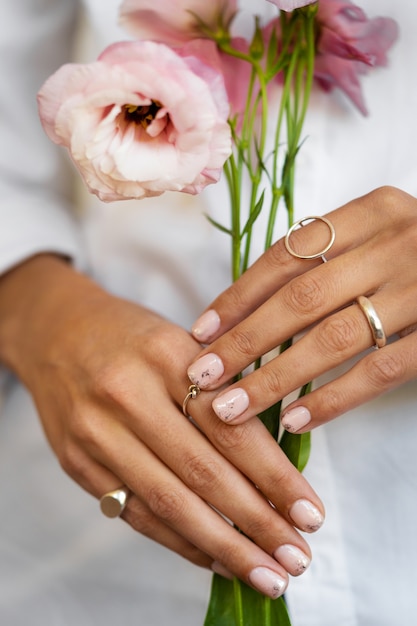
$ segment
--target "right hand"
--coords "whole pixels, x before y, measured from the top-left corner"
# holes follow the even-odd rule
[[[126,484],[132,493],[122,517],[135,529],[197,564],[237,576],[266,595],[276,597],[285,591],[289,572],[297,576],[307,566],[311,555],[308,545],[294,527],[312,531],[324,515],[322,504],[306,481],[291,464],[257,418],[233,428],[221,423],[213,413],[210,403],[215,393],[205,393],[188,403],[188,408],[199,428],[184,417],[181,406],[189,385],[185,367],[199,354],[201,347],[186,331],[142,307],[110,295],[60,259],[51,255],[38,255],[6,274],[0,282],[0,357],[22,380],[33,396],[47,437],[63,468],[78,484],[96,497]],[[223,516],[237,525],[245,534],[238,533]]]

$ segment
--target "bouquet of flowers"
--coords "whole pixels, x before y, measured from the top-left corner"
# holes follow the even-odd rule
[[[47,80],[38,95],[41,122],[52,141],[65,146],[90,191],[105,201],[157,196],[169,190],[198,194],[208,185],[218,181],[223,170],[230,194],[230,222],[212,224],[231,237],[231,279],[236,280],[249,266],[253,228],[261,213],[267,213],[264,248],[272,244],[278,207],[286,207],[288,228],[294,222],[294,187],[296,159],[304,141],[303,128],[313,84],[326,91],[341,90],[364,116],[367,111],[359,80],[370,68],[387,64],[386,53],[397,37],[396,23],[387,18],[368,19],[363,10],[348,0],[268,0],[272,18],[266,23],[254,15],[251,37],[242,37],[236,26],[239,14],[237,0],[123,0],[119,19],[135,39],[110,45],[93,64],[66,64]],[[267,598],[242,582],[227,580],[215,574],[205,626],[290,625],[284,600]],[[278,430],[280,406],[274,406],[259,416],[300,472],[309,458],[309,434],[298,435],[287,432],[280,438]],[[299,394],[308,393],[310,385],[306,385]]]

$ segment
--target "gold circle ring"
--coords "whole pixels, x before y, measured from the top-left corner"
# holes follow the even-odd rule
[[[122,513],[125,508],[129,495],[129,490],[125,487],[121,487],[117,489],[106,493],[101,497],[100,502],[100,507],[103,514],[107,517],[112,518],[119,517]]]
[[[380,319],[371,301],[367,297],[363,296],[359,296],[356,300],[357,303],[364,314],[370,327],[375,344],[375,348],[378,349],[384,347],[386,344],[386,336]]]
[[[291,226],[286,235],[284,241],[285,246],[288,252],[295,258],[311,260],[312,259],[321,258],[324,262],[328,262],[324,254],[329,251],[335,240],[336,235],[334,226],[328,219],[322,216],[309,216],[301,219],[296,222]],[[298,254],[290,245],[290,237],[294,230],[299,226],[303,227],[304,223],[312,220],[317,220],[323,222],[328,227],[330,234],[330,239],[326,246],[321,250],[316,253],[309,255]]]
[[[187,410],[187,406],[190,399],[194,399],[200,394],[201,390],[199,386],[194,384],[193,384],[188,387],[188,392],[183,402],[182,407],[183,413],[185,417],[189,418],[190,416]]]

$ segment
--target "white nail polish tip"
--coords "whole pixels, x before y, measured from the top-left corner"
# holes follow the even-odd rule
[[[316,507],[310,502],[304,499],[300,499],[293,504],[289,512],[291,518],[300,529],[306,532],[315,532],[324,524],[324,517]]]
[[[305,553],[295,546],[288,544],[284,544],[277,549],[274,553],[274,558],[293,576],[298,576],[306,571],[310,564],[310,560]]]
[[[284,592],[287,586],[288,582],[275,572],[265,567],[256,567],[249,573],[249,582],[259,591],[265,595],[274,599],[280,597]]]

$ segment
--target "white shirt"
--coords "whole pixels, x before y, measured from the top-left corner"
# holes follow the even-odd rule
[[[222,184],[208,188],[200,198],[172,194],[145,201],[104,205],[81,190],[78,211],[72,209],[71,193],[73,181],[64,151],[50,144],[38,123],[34,96],[45,78],[69,57],[73,39],[77,3],[67,0],[3,0],[1,28],[0,155],[0,267],[3,271],[36,252],[46,250],[67,254],[111,291],[151,307],[186,327],[230,281],[229,240],[210,225],[203,214],[207,209],[218,222],[226,219],[227,203]],[[0,623],[6,626],[79,626],[124,624],[196,626],[202,624],[209,592],[210,574],[196,568],[136,534],[124,524],[102,518],[95,501],[61,472],[43,437],[27,393],[15,382],[6,393],[0,423],[0,474],[2,478],[0,552]],[[417,419],[417,383],[413,382],[313,432],[312,456],[305,473],[325,504],[328,513],[324,527],[309,539],[314,555],[311,567],[302,577],[291,580],[287,596],[294,626],[414,626],[417,612],[415,560],[417,549],[415,522],[417,515]],[[400,39],[390,53],[390,68],[377,70],[361,80],[371,117],[364,119],[340,94],[314,93],[306,125],[307,139],[298,158],[296,200],[297,217],[328,211],[383,184],[391,184],[417,196],[415,114],[417,103],[415,24],[417,8],[413,0],[398,2],[360,2],[369,15],[389,15],[400,23]],[[126,37],[115,25],[118,0],[85,0],[96,40],[86,52],[90,60],[110,41]],[[282,235],[285,231],[283,218],[278,223]]]

